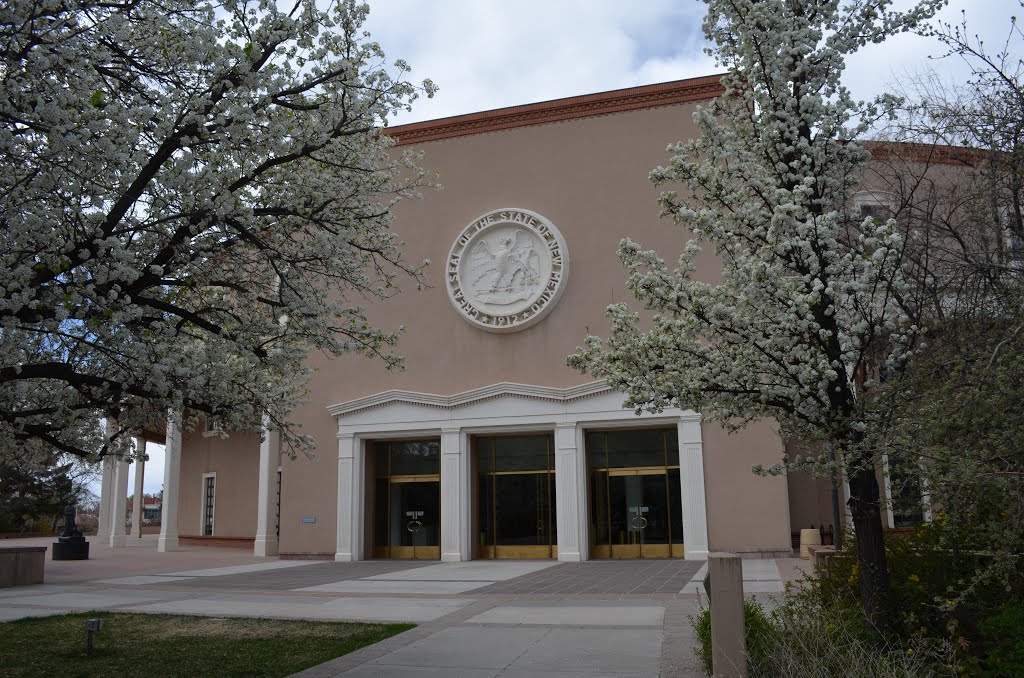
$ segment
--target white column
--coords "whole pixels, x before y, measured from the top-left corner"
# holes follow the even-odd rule
[[[257,526],[254,544],[254,555],[258,557],[277,556],[279,551],[278,538],[276,532],[276,491],[277,471],[280,459],[280,434],[275,431],[269,431],[264,426],[260,447],[258,482]]]
[[[558,561],[577,561],[586,560],[589,555],[589,541],[587,518],[584,448],[581,443],[582,430],[578,431],[576,422],[557,424],[554,435]]]
[[[678,443],[680,455],[680,473],[683,531],[685,558],[689,560],[707,560],[709,550],[702,437],[700,419],[699,415],[683,416],[678,423]]]
[[[164,552],[176,550],[178,546],[178,511],[180,483],[180,470],[182,443],[181,412],[169,410],[167,422],[165,448],[164,488],[162,499],[161,529],[158,541],[158,552]]]
[[[146,440],[141,437],[135,437],[136,452],[134,492],[132,525],[133,527],[132,536],[139,538],[142,536],[141,530],[144,507],[143,488],[145,470],[146,454]]]
[[[110,505],[114,480],[114,474],[113,457],[105,456],[101,463],[101,482],[100,499],[96,539],[97,543],[105,544],[109,542],[110,528]]]
[[[351,434],[338,433],[338,466],[337,529],[335,561],[352,561],[364,559],[365,463],[365,442]]]
[[[111,548],[122,548],[126,546],[126,538],[127,500],[129,465],[127,459],[116,459],[114,463],[114,474],[113,495],[110,504],[111,515],[109,544]]]
[[[926,477],[923,473],[920,477],[921,489],[921,496],[923,512],[923,519],[925,523],[929,523],[933,520],[931,496],[930,488]]]
[[[894,498],[892,492],[892,485],[890,475],[890,471],[887,454],[882,454],[883,483],[882,492],[883,490],[882,502],[885,509],[886,523],[887,527],[891,529],[895,527],[894,522]]]
[[[440,536],[441,546],[441,560],[445,562],[458,562],[470,559],[472,542],[471,529],[472,486],[470,476],[470,459],[468,437],[459,429],[443,429],[441,435],[440,492],[441,496]]]
[[[852,511],[850,507],[849,501],[851,494],[849,482],[846,473],[845,466],[842,470],[843,476],[843,504],[845,528],[848,530],[853,530],[853,522]]]

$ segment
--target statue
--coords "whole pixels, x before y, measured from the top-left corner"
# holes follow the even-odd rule
[[[52,544],[52,560],[87,560],[89,555],[89,544],[76,524],[76,505],[70,504],[64,510],[64,528],[57,541]]]
[[[84,539],[81,531],[77,528],[76,521],[76,506],[70,503],[64,510],[64,526],[63,531],[59,538],[62,541],[68,541],[68,538],[76,537]]]

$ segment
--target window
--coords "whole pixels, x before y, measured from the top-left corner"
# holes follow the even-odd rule
[[[277,471],[276,494],[275,532],[275,535],[278,541],[280,540],[280,521],[281,497],[282,469],[279,467]]]
[[[917,474],[905,472],[898,469],[892,472],[890,479],[892,498],[892,507],[894,527],[901,528],[918,526],[924,522],[923,494],[920,478]]]
[[[898,528],[916,527],[929,520],[928,498],[919,471],[912,466],[908,467],[906,463],[900,464],[893,463],[883,455],[884,485],[889,513],[889,527]]]
[[[1007,253],[1010,266],[1016,268],[1024,268],[1024,234],[1018,233],[1007,228],[1006,238],[1007,248]]]
[[[853,202],[853,215],[860,219],[871,218],[879,222],[886,222],[895,215],[895,197],[888,193],[871,191],[863,191],[854,195]]]
[[[201,526],[201,536],[212,536],[214,532],[214,520],[216,473],[208,473],[203,475],[202,515]]]

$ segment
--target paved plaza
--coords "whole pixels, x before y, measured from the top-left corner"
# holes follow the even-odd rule
[[[93,542],[90,561],[47,561],[45,585],[0,589],[0,621],[77,611],[98,610],[206,615],[417,623],[417,628],[299,674],[307,678],[334,676],[543,677],[622,676],[632,678],[703,675],[694,656],[689,617],[699,610],[700,583],[707,571],[701,562],[677,560],[560,562],[552,561],[475,561],[456,563],[417,561],[369,561],[346,563],[255,558],[247,550],[194,547],[171,553],[157,553],[154,538],[132,539],[128,548],[113,550]],[[804,562],[792,559],[744,560],[744,591],[762,596],[780,593],[785,582],[800,575]],[[53,539],[6,541],[5,545],[48,545]]]

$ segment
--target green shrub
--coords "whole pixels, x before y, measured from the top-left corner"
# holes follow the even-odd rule
[[[1024,578],[1018,573],[1002,573],[1001,577],[987,576],[988,570],[996,565],[1007,566],[992,559],[978,536],[968,526],[953,527],[941,512],[931,523],[918,527],[909,535],[886,535],[886,552],[892,592],[892,622],[885,631],[888,635],[885,640],[896,645],[918,638],[929,638],[947,643],[957,654],[959,663],[973,666],[979,661],[990,644],[981,622],[1003,610],[1004,600],[1024,597]],[[859,599],[855,536],[844,540],[847,549],[833,557],[811,578],[804,582],[805,595],[822,608],[841,603],[856,609]],[[1008,589],[1006,581],[1014,582]]]
[[[856,676],[860,678],[887,678],[921,676],[957,675],[960,665],[949,642],[921,637],[887,642],[867,631],[864,617],[858,606],[840,598],[824,605],[820,604],[816,594],[806,589],[790,589],[780,606],[768,615],[757,602],[747,601],[744,608],[749,677],[830,678],[837,676]],[[696,653],[710,676],[712,663],[711,612],[705,608],[692,622],[698,642]]]
[[[749,670],[749,676],[785,676],[793,678],[823,678],[835,676],[856,676],[860,678],[879,678],[921,676],[956,675],[960,665],[950,641],[919,636],[900,638],[884,638],[870,631],[861,607],[843,597],[827,600],[819,598],[819,593],[808,589],[790,589],[780,605],[771,616],[774,643]]]
[[[713,658],[712,653],[712,638],[710,608],[702,608],[696,618],[691,619],[692,624],[698,643],[695,652],[702,663],[708,675],[712,675]]]
[[[1024,676],[1024,601],[1018,600],[1006,604],[1002,611],[984,620],[980,625],[983,641],[984,656],[981,664],[987,675],[999,677],[1015,677]]]
[[[771,648],[774,629],[768,616],[760,604],[752,600],[744,600],[744,617],[746,644],[748,659],[748,667],[755,665],[760,661],[762,656]],[[712,675],[712,647],[711,614],[710,609],[704,607],[697,617],[692,620],[694,630],[698,640],[697,655],[702,662],[708,675]]]

